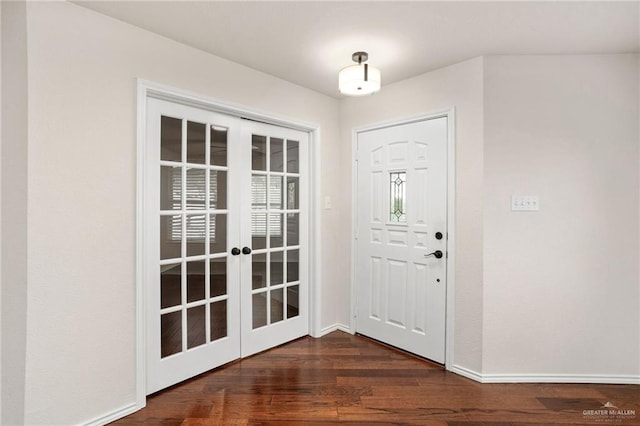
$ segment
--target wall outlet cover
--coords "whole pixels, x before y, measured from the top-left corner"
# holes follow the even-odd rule
[[[539,197],[536,195],[513,195],[511,198],[511,211],[539,211]]]

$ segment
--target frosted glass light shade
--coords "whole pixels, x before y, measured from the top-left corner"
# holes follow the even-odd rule
[[[339,74],[339,91],[343,94],[351,96],[358,96],[371,94],[380,90],[381,84],[381,74],[379,69],[369,66],[368,65],[367,79],[365,82],[365,64],[357,64],[342,69]]]

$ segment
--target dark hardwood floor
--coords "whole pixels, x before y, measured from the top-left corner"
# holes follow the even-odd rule
[[[362,337],[335,331],[319,340],[307,337],[222,367],[148,397],[147,408],[111,424],[118,425],[182,425],[186,426],[223,425],[323,425],[330,424],[377,425],[445,425],[449,426],[476,425],[633,424],[640,425],[640,385],[544,384],[482,384],[446,371],[442,367],[381,345]],[[602,407],[608,403],[613,404],[616,408]]]

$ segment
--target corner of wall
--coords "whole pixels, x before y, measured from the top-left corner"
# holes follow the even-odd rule
[[[481,203],[482,229],[481,228],[482,249],[480,255],[482,258],[481,299],[479,308],[480,310],[480,325],[481,333],[479,346],[480,354],[480,358],[477,372],[480,376],[484,370],[485,360],[484,342],[485,328],[485,313],[484,309],[485,303],[485,279],[484,256],[484,231],[485,227],[484,220],[484,207],[485,201],[483,196]],[[485,114],[485,72],[488,60],[487,56],[480,56],[481,63],[480,67],[481,89],[480,87],[481,95],[480,110],[482,115],[480,125],[481,129],[482,161],[482,186],[484,189],[484,148],[486,143]],[[475,380],[476,377],[467,376]]]
[[[640,165],[640,54],[636,54],[637,77],[638,95],[637,99],[638,127],[638,132],[637,136],[638,142],[638,164]],[[640,286],[640,253],[639,251],[638,268],[638,281]],[[640,166],[639,167],[638,180],[639,202],[640,204]],[[640,5],[638,8],[638,21],[640,24]],[[640,315],[638,315],[638,330],[640,330]],[[639,228],[639,233],[638,237],[639,245],[640,247],[640,226]],[[640,358],[638,361],[638,369],[640,372]],[[639,44],[640,42],[640,30],[638,33]],[[640,205],[639,210],[640,212]]]
[[[2,169],[1,165],[2,161],[2,140],[1,136],[2,132],[2,106],[0,101],[0,224],[3,222],[1,213],[2,209],[2,195],[1,188],[2,178],[1,180],[2,173]],[[2,244],[0,243],[0,335],[2,328],[2,256]],[[2,84],[2,47],[0,42],[0,100],[2,99],[2,92],[1,88]],[[0,377],[2,377],[2,341],[0,337]],[[2,34],[2,7],[0,3],[0,34]],[[2,399],[0,396],[0,422],[2,418]],[[2,226],[0,225],[0,242],[2,241]],[[2,395],[2,382],[0,379],[0,395]]]
[[[0,3],[1,29],[2,98],[0,176],[0,201],[1,265],[1,332],[2,414],[0,424],[23,424],[25,409],[26,322],[27,278],[27,178],[26,174],[27,166],[27,30],[26,3],[22,1]]]

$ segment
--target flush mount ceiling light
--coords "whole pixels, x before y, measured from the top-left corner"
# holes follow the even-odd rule
[[[372,67],[365,63],[368,59],[368,53],[361,51],[353,53],[352,60],[358,64],[349,66],[341,70],[339,74],[339,91],[343,94],[351,96],[358,96],[371,94],[380,90],[381,82],[381,74],[379,69]]]

